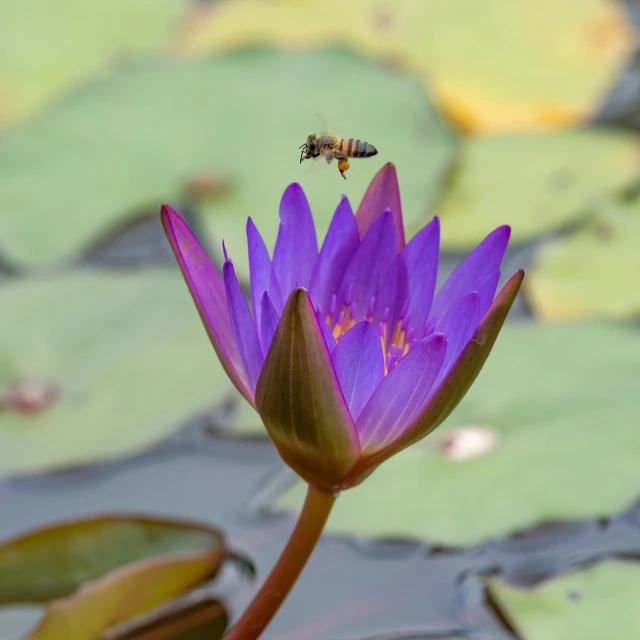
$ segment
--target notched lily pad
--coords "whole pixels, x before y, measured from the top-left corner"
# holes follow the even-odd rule
[[[583,640],[600,640],[604,638],[634,638],[640,628],[640,611],[638,607],[640,596],[640,567],[637,563],[607,562],[586,570],[574,573],[551,580],[533,589],[520,589],[505,585],[494,579],[492,586],[514,619],[516,624],[527,640],[565,640],[572,638]]]
[[[553,321],[590,317],[609,318],[628,318],[640,315],[640,199],[629,203],[612,203],[605,207],[589,225],[575,233],[547,243],[540,248],[525,283],[525,295],[535,314],[543,319]]]
[[[87,271],[8,283],[0,289],[0,385],[8,385],[18,379],[39,378],[55,385],[59,393],[54,403],[45,410],[35,414],[0,411],[0,475],[78,465],[139,451],[165,439],[188,418],[214,406],[233,389],[210,344],[178,268],[154,272],[109,274]]]
[[[469,544],[549,520],[599,516],[622,509],[636,498],[640,472],[640,431],[637,427],[640,349],[640,333],[626,327],[595,323],[549,326],[519,323],[505,325],[484,368],[465,399],[433,437],[438,438],[447,428],[471,423],[491,424],[500,436],[500,445],[484,455],[460,464],[443,459],[428,439],[410,448],[381,465],[362,485],[341,494],[328,523],[328,531],[369,536],[409,535],[450,544]],[[300,482],[274,500],[276,508],[299,509],[305,492]],[[587,353],[590,366],[583,366]]]
[[[207,206],[214,249],[219,252],[224,238],[239,276],[248,277],[244,224],[251,215],[272,248],[278,224],[278,205],[286,184],[299,180],[307,191],[321,233],[325,230],[343,192],[356,207],[374,173],[388,160],[397,163],[405,209],[409,220],[418,220],[424,213],[453,151],[452,136],[426,98],[423,88],[415,78],[399,76],[362,57],[339,50],[294,53],[264,48],[232,52],[212,58],[141,65],[109,74],[75,92],[31,122],[4,135],[0,149],[0,245],[11,259],[23,266],[37,266],[68,259],[110,229],[130,218],[131,206],[142,203],[182,203],[185,188],[193,189],[192,178],[201,174],[222,175],[233,188],[219,190],[218,197]],[[376,145],[379,155],[353,162],[347,181],[342,180],[335,166],[309,162],[299,165],[299,147],[309,133],[320,130],[324,119],[342,135],[362,138]],[[304,95],[314,95],[314,106],[304,105]],[[363,111],[362,96],[374,96]]]
[[[594,214],[636,180],[640,167],[640,135],[609,129],[587,128],[552,132],[532,132],[470,138],[461,147],[459,155],[442,190],[433,211],[442,216],[442,244],[444,249],[455,250],[468,249],[480,241],[489,230],[505,223],[512,225],[512,243],[524,242],[574,224]]]

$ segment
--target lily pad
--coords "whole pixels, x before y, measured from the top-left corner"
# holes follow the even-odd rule
[[[430,437],[384,463],[362,485],[341,494],[328,523],[328,531],[375,536],[417,536],[452,544],[468,544],[526,527],[542,521],[597,516],[621,509],[635,499],[640,481],[640,431],[637,426],[640,379],[640,333],[625,327],[594,322],[558,326],[517,323],[506,324],[484,368],[465,399],[443,426]],[[490,425],[499,432],[499,443],[485,455],[463,462],[451,462],[435,444],[447,436],[447,428],[471,424]],[[299,509],[304,493],[300,482],[274,500],[276,507]]]
[[[58,0],[54,3],[41,0],[23,0],[4,5],[0,25],[0,128],[24,119],[53,99],[96,74],[133,59],[138,59],[159,50],[170,43],[179,24],[178,20],[188,5],[187,0],[97,0],[89,4],[80,0]]]
[[[572,319],[582,317],[621,318],[637,316],[640,310],[640,200],[628,204],[612,203],[602,210],[597,218],[584,228],[573,234],[547,243],[539,248],[533,267],[526,280],[525,289],[527,300],[538,317],[552,321]]]
[[[210,598],[199,598],[194,601],[171,603],[165,607],[166,611],[159,612],[153,611],[147,616],[150,620],[144,620],[137,624],[138,619],[123,623],[120,627],[111,628],[103,640],[147,640],[153,636],[183,640],[205,638],[209,640],[218,640],[222,638],[228,627],[229,615],[224,603],[218,600]]]
[[[23,640],[95,640],[107,629],[159,605],[205,581],[219,562],[218,554],[201,551],[189,553],[161,556],[139,561],[120,568],[93,582],[89,582],[76,592],[66,598],[52,602],[47,608],[41,621],[36,628],[27,635]]]
[[[434,92],[439,104],[460,126],[469,131],[500,131],[564,126],[582,120],[594,110],[633,47],[633,35],[619,5],[608,0],[542,0],[530,4],[524,13],[520,4],[503,0],[485,0],[480,8],[476,0],[412,0],[382,3],[376,0],[326,0],[320,4],[302,0],[294,4],[287,0],[236,0],[222,3],[196,26],[184,42],[186,51],[194,54],[254,43],[285,44],[301,48],[329,43],[346,43],[355,49],[386,59],[390,58],[415,71]]]
[[[571,225],[598,211],[610,198],[634,182],[640,169],[640,135],[607,129],[586,128],[553,132],[533,132],[469,138],[461,148],[458,158],[442,191],[435,210],[442,218],[442,244],[445,249],[458,250],[470,248],[482,239],[488,230],[505,223],[512,224],[512,242],[523,242]]]
[[[99,517],[65,522],[25,533],[0,544],[0,604],[32,602],[42,602],[68,595],[83,585],[127,564],[160,555],[197,553],[218,554],[219,563],[225,554],[223,534],[210,527],[192,522],[126,515],[104,515]]]
[[[13,281],[0,287],[0,386],[11,386],[15,380],[35,378],[55,385],[59,392],[52,404],[35,415],[10,410],[0,413],[0,475],[77,465],[140,451],[168,437],[186,419],[215,405],[233,389],[214,353],[178,269],[116,274],[85,272]]]
[[[492,581],[492,588],[514,619],[516,625],[527,640],[566,640],[573,638],[584,640],[600,640],[604,638],[634,638],[640,628],[640,611],[637,604],[640,597],[640,568],[637,564],[620,562],[606,562],[584,571],[573,573],[545,583],[534,589],[520,589],[502,584],[496,580]]]
[[[23,265],[41,265],[68,258],[137,210],[164,201],[176,203],[190,180],[203,172],[225,175],[231,186],[228,195],[217,198],[211,208],[211,225],[218,252],[223,237],[241,275],[248,276],[244,226],[247,216],[253,216],[268,244],[274,241],[279,201],[287,184],[300,180],[307,192],[322,233],[344,192],[356,206],[373,174],[388,160],[397,164],[405,208],[410,221],[422,218],[453,150],[452,138],[429,104],[418,80],[394,74],[376,63],[343,51],[322,51],[299,54],[255,48],[201,60],[140,65],[102,78],[78,91],[30,123],[4,135],[0,149],[0,238],[2,251]],[[379,147],[378,156],[353,162],[346,182],[341,179],[335,163],[330,167],[319,161],[299,165],[299,147],[310,132],[321,130],[323,117],[329,124],[335,119],[340,135],[359,137]]]

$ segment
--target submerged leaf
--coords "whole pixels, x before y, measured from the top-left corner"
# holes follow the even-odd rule
[[[95,580],[126,564],[165,554],[223,554],[224,540],[222,534],[211,527],[193,522],[145,517],[137,517],[133,515],[109,515],[60,523],[18,535],[0,545],[0,604],[24,602],[42,602],[68,595],[88,581]]]

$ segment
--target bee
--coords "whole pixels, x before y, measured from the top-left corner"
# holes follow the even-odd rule
[[[306,142],[300,147],[301,151],[300,163],[306,159],[318,158],[320,156],[324,156],[328,165],[334,158],[338,160],[338,168],[343,178],[346,179],[345,172],[350,168],[347,158],[366,158],[374,156],[378,153],[377,149],[372,145],[359,139],[351,138],[341,138],[335,135],[328,133],[323,133],[320,135],[312,134],[308,136]]]

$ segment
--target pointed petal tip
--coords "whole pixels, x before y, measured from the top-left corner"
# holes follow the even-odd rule
[[[505,235],[507,243],[509,241],[511,234],[512,229],[510,225],[504,224],[506,225],[502,225],[495,230],[500,232]]]
[[[225,243],[224,239],[222,242],[222,246],[224,258],[225,260],[225,265],[228,261],[229,263],[231,262],[229,259]]]
[[[439,332],[434,332],[427,337],[426,340],[429,340],[434,343],[434,346],[439,346],[444,343],[445,345],[447,341],[446,334]]]
[[[168,233],[170,228],[174,225],[177,220],[183,223],[181,216],[169,205],[164,202],[161,206],[161,210],[160,215],[162,223],[166,233]]]
[[[283,198],[289,196],[301,194],[304,194],[304,190],[301,184],[297,182],[291,182],[285,189],[283,193]]]

